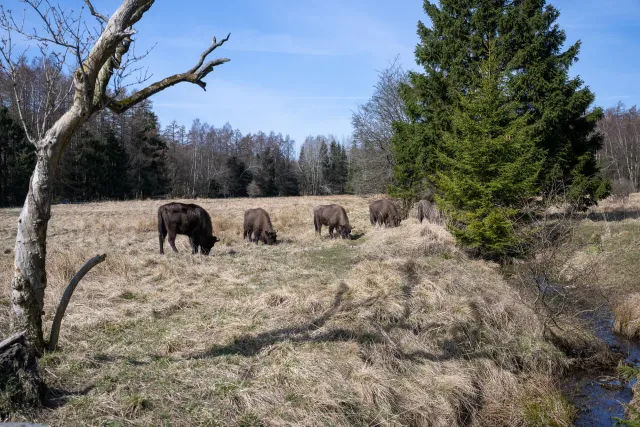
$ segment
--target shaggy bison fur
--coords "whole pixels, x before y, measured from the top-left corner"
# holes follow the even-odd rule
[[[342,238],[349,238],[352,229],[349,223],[346,211],[342,206],[336,204],[322,205],[313,208],[315,233],[321,234],[321,229],[323,225],[329,227],[329,233],[331,238],[334,238],[334,229],[339,233]]]
[[[215,243],[219,241],[217,237],[213,235],[212,224],[210,216],[205,209],[195,204],[169,203],[159,207],[158,212],[158,225],[160,254],[164,254],[164,240],[167,235],[169,243],[174,252],[178,252],[174,242],[177,234],[187,235],[189,238],[193,254],[198,253],[198,249],[203,255],[208,255]]]
[[[372,225],[378,224],[379,225],[384,225],[388,227],[396,227],[400,225],[401,219],[396,206],[388,199],[380,199],[372,202],[369,207],[370,213],[370,221]]]
[[[266,244],[271,245],[276,243],[277,234],[274,230],[268,213],[263,208],[258,208],[254,209],[250,209],[245,212],[244,219],[244,226],[243,239],[248,237],[249,241],[253,241],[257,244],[259,240]]]

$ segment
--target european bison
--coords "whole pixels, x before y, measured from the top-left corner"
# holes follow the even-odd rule
[[[219,241],[217,237],[213,235],[212,224],[210,216],[202,207],[194,204],[173,203],[169,203],[158,207],[158,225],[160,254],[164,254],[164,240],[167,235],[169,243],[174,252],[178,252],[174,242],[177,234],[187,235],[189,238],[193,254],[197,253],[199,248],[202,254],[208,255],[215,243]]]
[[[345,210],[342,206],[336,204],[322,205],[313,208],[315,233],[321,234],[321,229],[323,225],[328,226],[330,237],[334,239],[334,228],[338,232],[343,239],[350,237],[351,230],[352,230]]]
[[[396,227],[400,225],[401,219],[396,207],[389,199],[380,199],[372,202],[369,207],[370,213],[370,221],[372,225],[376,224],[380,225],[384,224],[388,227]]]
[[[429,222],[436,223],[440,221],[440,214],[437,208],[434,203],[428,200],[423,199],[418,202],[418,212],[417,217],[421,224],[424,218]]]
[[[243,239],[248,237],[249,241],[253,241],[257,244],[260,239],[265,244],[271,245],[276,243],[277,233],[273,229],[268,213],[263,208],[257,208],[255,209],[250,209],[245,212],[244,219],[244,226]]]

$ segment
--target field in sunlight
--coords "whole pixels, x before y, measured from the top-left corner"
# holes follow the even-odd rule
[[[209,256],[191,255],[187,236],[177,236],[178,254],[159,255],[156,216],[160,201],[114,202],[54,206],[49,232],[47,301],[45,319],[49,326],[58,300],[71,274],[93,255],[107,253],[107,260],[84,278],[74,295],[61,330],[60,350],[41,359],[52,402],[37,420],[50,425],[132,425],[345,426],[349,425],[414,426],[488,425],[495,426],[543,425],[550,420],[560,426],[569,424],[574,411],[562,399],[552,378],[564,367],[565,357],[544,341],[538,321],[491,264],[469,260],[455,248],[452,237],[438,224],[420,223],[412,216],[394,230],[370,226],[368,205],[372,198],[338,196],[192,201],[210,211],[215,234],[222,240]],[[0,210],[0,270],[2,274],[0,333],[6,335],[17,209]],[[346,207],[356,240],[333,240],[313,235],[312,207],[326,203],[338,203]],[[275,246],[255,245],[242,240],[243,211],[254,206],[268,210],[281,243]]]

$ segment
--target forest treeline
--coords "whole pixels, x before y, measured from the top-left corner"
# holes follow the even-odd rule
[[[299,144],[288,136],[273,131],[244,134],[228,124],[216,127],[197,117],[189,127],[173,122],[161,126],[150,102],[145,102],[120,115],[104,110],[74,134],[64,155],[56,177],[55,198],[57,202],[67,202],[173,197],[183,198],[204,197],[258,197],[353,193],[360,194],[384,192],[402,176],[402,168],[394,168],[396,163],[393,144],[394,124],[410,122],[400,89],[409,82],[409,75],[395,61],[381,72],[371,98],[353,113],[353,136],[341,141],[329,134],[308,137]],[[640,117],[636,108],[620,104],[605,111],[596,128],[604,139],[597,156],[604,175],[611,180],[614,195],[640,191]],[[22,128],[11,86],[0,78],[0,206],[20,206],[23,202],[36,156]],[[31,84],[18,94],[23,110],[30,112],[24,119],[28,126],[37,127],[41,108],[37,105],[46,101],[47,93],[38,93],[38,84]],[[46,61],[36,58],[21,65],[26,80],[37,82],[47,78]],[[69,82],[67,76],[59,76],[61,93]]]
[[[309,136],[299,144],[288,136],[271,131],[245,134],[228,124],[216,127],[197,117],[189,127],[173,122],[161,126],[150,101],[146,101],[119,116],[105,109],[74,134],[60,161],[54,189],[56,202],[70,202],[171,197],[257,197],[334,194],[377,191],[382,192],[391,181],[392,163],[389,142],[390,135],[386,135],[378,150],[353,140],[341,141],[330,135]],[[35,161],[35,154],[22,126],[11,85],[0,77],[0,206],[17,206],[23,203]],[[29,113],[23,116],[28,127],[34,129],[42,120],[39,105],[47,102],[47,94],[38,92],[38,82],[47,78],[47,62],[38,57],[30,62],[23,62],[21,71],[31,83],[18,93],[19,104]],[[371,152],[384,150],[384,162],[368,164],[362,160],[374,157]],[[68,77],[59,76],[59,97],[69,83]]]

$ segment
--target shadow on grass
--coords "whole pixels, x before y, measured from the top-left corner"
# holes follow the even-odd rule
[[[591,212],[584,216],[588,219],[595,221],[622,221],[628,219],[640,219],[640,209],[634,208],[621,208],[619,209],[615,209],[611,211],[605,212]]]
[[[81,390],[75,391],[70,391],[62,389],[56,388],[48,388],[46,394],[44,403],[44,407],[48,409],[56,409],[61,407],[68,403],[68,401],[75,397],[84,396],[88,394],[94,389],[95,385],[90,385]]]
[[[322,333],[314,333],[324,326],[334,315],[369,306],[378,300],[379,296],[370,297],[356,303],[343,303],[344,294],[350,289],[344,282],[340,284],[332,305],[325,313],[304,325],[287,327],[270,330],[254,335],[244,335],[235,339],[229,345],[215,345],[201,353],[191,355],[186,359],[199,359],[212,358],[228,355],[239,355],[245,357],[254,356],[264,349],[280,342],[302,343],[307,342],[344,342],[351,341],[363,345],[380,344],[385,345],[395,358],[402,360],[419,361],[423,360],[436,361],[441,361],[459,358],[471,359],[488,356],[482,352],[473,352],[463,351],[455,340],[448,340],[443,343],[441,355],[423,351],[405,352],[395,343],[391,340],[389,332],[395,328],[402,328],[415,333],[414,327],[408,324],[406,320],[411,314],[409,303],[413,295],[413,290],[419,281],[413,262],[409,261],[403,269],[406,281],[403,291],[405,306],[402,318],[380,324],[375,325],[376,331],[358,331],[354,329],[334,328]],[[427,325],[427,328],[434,327],[439,325]]]

